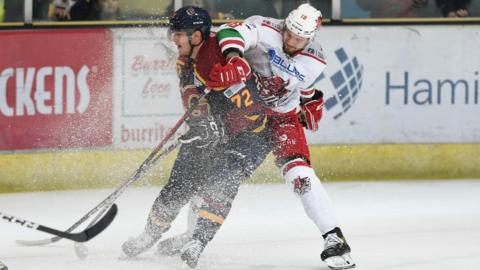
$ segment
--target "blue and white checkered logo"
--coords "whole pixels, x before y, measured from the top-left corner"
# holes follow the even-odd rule
[[[337,119],[347,112],[355,102],[361,89],[363,78],[363,66],[358,62],[357,57],[350,58],[342,47],[335,51],[337,63],[331,66],[340,67],[334,74],[329,77],[332,86],[333,86],[334,94],[326,97],[324,107],[328,111],[333,113],[333,119]],[[324,73],[319,79],[320,81],[329,75]],[[327,93],[331,91],[331,89],[325,89]]]

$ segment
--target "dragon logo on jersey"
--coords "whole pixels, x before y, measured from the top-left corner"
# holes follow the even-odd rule
[[[269,49],[268,52],[269,57],[271,65],[277,68],[281,71],[289,74],[295,76],[298,80],[303,82],[305,79],[305,75],[300,73],[292,63],[290,63],[281,56],[273,49]]]
[[[324,108],[333,114],[333,119],[337,119],[343,115],[349,110],[356,100],[360,91],[362,86],[364,69],[356,57],[349,57],[344,48],[340,48],[335,51],[336,61],[329,61],[329,67],[331,68],[326,70],[334,70],[333,75],[322,73],[318,80],[321,84],[330,82],[331,84],[324,87],[329,90],[329,91],[334,90],[334,94],[326,98],[325,101]],[[329,77],[329,81],[322,81],[325,77]],[[320,89],[325,89],[322,86]]]

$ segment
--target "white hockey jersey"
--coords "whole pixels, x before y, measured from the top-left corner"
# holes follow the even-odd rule
[[[233,29],[237,31],[219,31],[217,36],[222,52],[232,48],[238,49],[242,52],[254,71],[268,77],[276,75],[280,77],[287,83],[286,88],[289,92],[279,103],[273,110],[282,113],[288,112],[299,107],[300,97],[311,97],[314,93],[313,85],[318,79],[326,66],[326,62],[321,45],[313,38],[305,48],[294,55],[290,56],[283,51],[283,42],[282,33],[285,26],[284,20],[281,20],[259,16],[253,16],[248,18],[242,23],[234,23],[221,26],[219,30]]]

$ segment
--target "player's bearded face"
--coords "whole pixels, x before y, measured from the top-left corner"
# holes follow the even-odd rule
[[[169,39],[177,46],[178,52],[180,56],[188,56],[190,52],[191,46],[189,42],[188,35],[186,32],[173,32],[169,33]]]
[[[288,54],[292,54],[305,48],[309,41],[309,40],[310,39],[301,37],[293,33],[287,29],[286,28],[283,34],[283,48],[284,52]]]

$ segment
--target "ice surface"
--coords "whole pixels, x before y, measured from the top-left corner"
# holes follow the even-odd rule
[[[353,249],[352,255],[358,264],[358,269],[369,270],[421,270],[456,269],[469,270],[480,269],[480,180],[437,181],[358,182],[324,183],[335,205],[345,233]],[[242,187],[230,216],[212,243],[208,246],[199,263],[199,269],[237,269],[241,270],[266,269],[328,269],[319,258],[322,247],[322,240],[319,232],[306,216],[299,201],[282,185],[249,185]],[[131,188],[118,200],[119,214],[113,224],[105,232],[86,244],[90,252],[89,257],[83,261],[78,259],[74,253],[72,242],[65,240],[42,247],[24,247],[13,243],[17,239],[44,239],[50,235],[6,223],[0,223],[0,257],[12,270],[45,269],[95,270],[100,269],[140,269],[144,270],[179,269],[183,266],[178,258],[160,258],[155,256],[153,249],[134,260],[119,260],[121,242],[142,231],[147,213],[160,188]],[[24,218],[59,229],[67,228],[109,194],[111,190],[10,194],[0,195],[0,210]],[[185,229],[186,215],[183,211],[170,234],[181,233]]]

